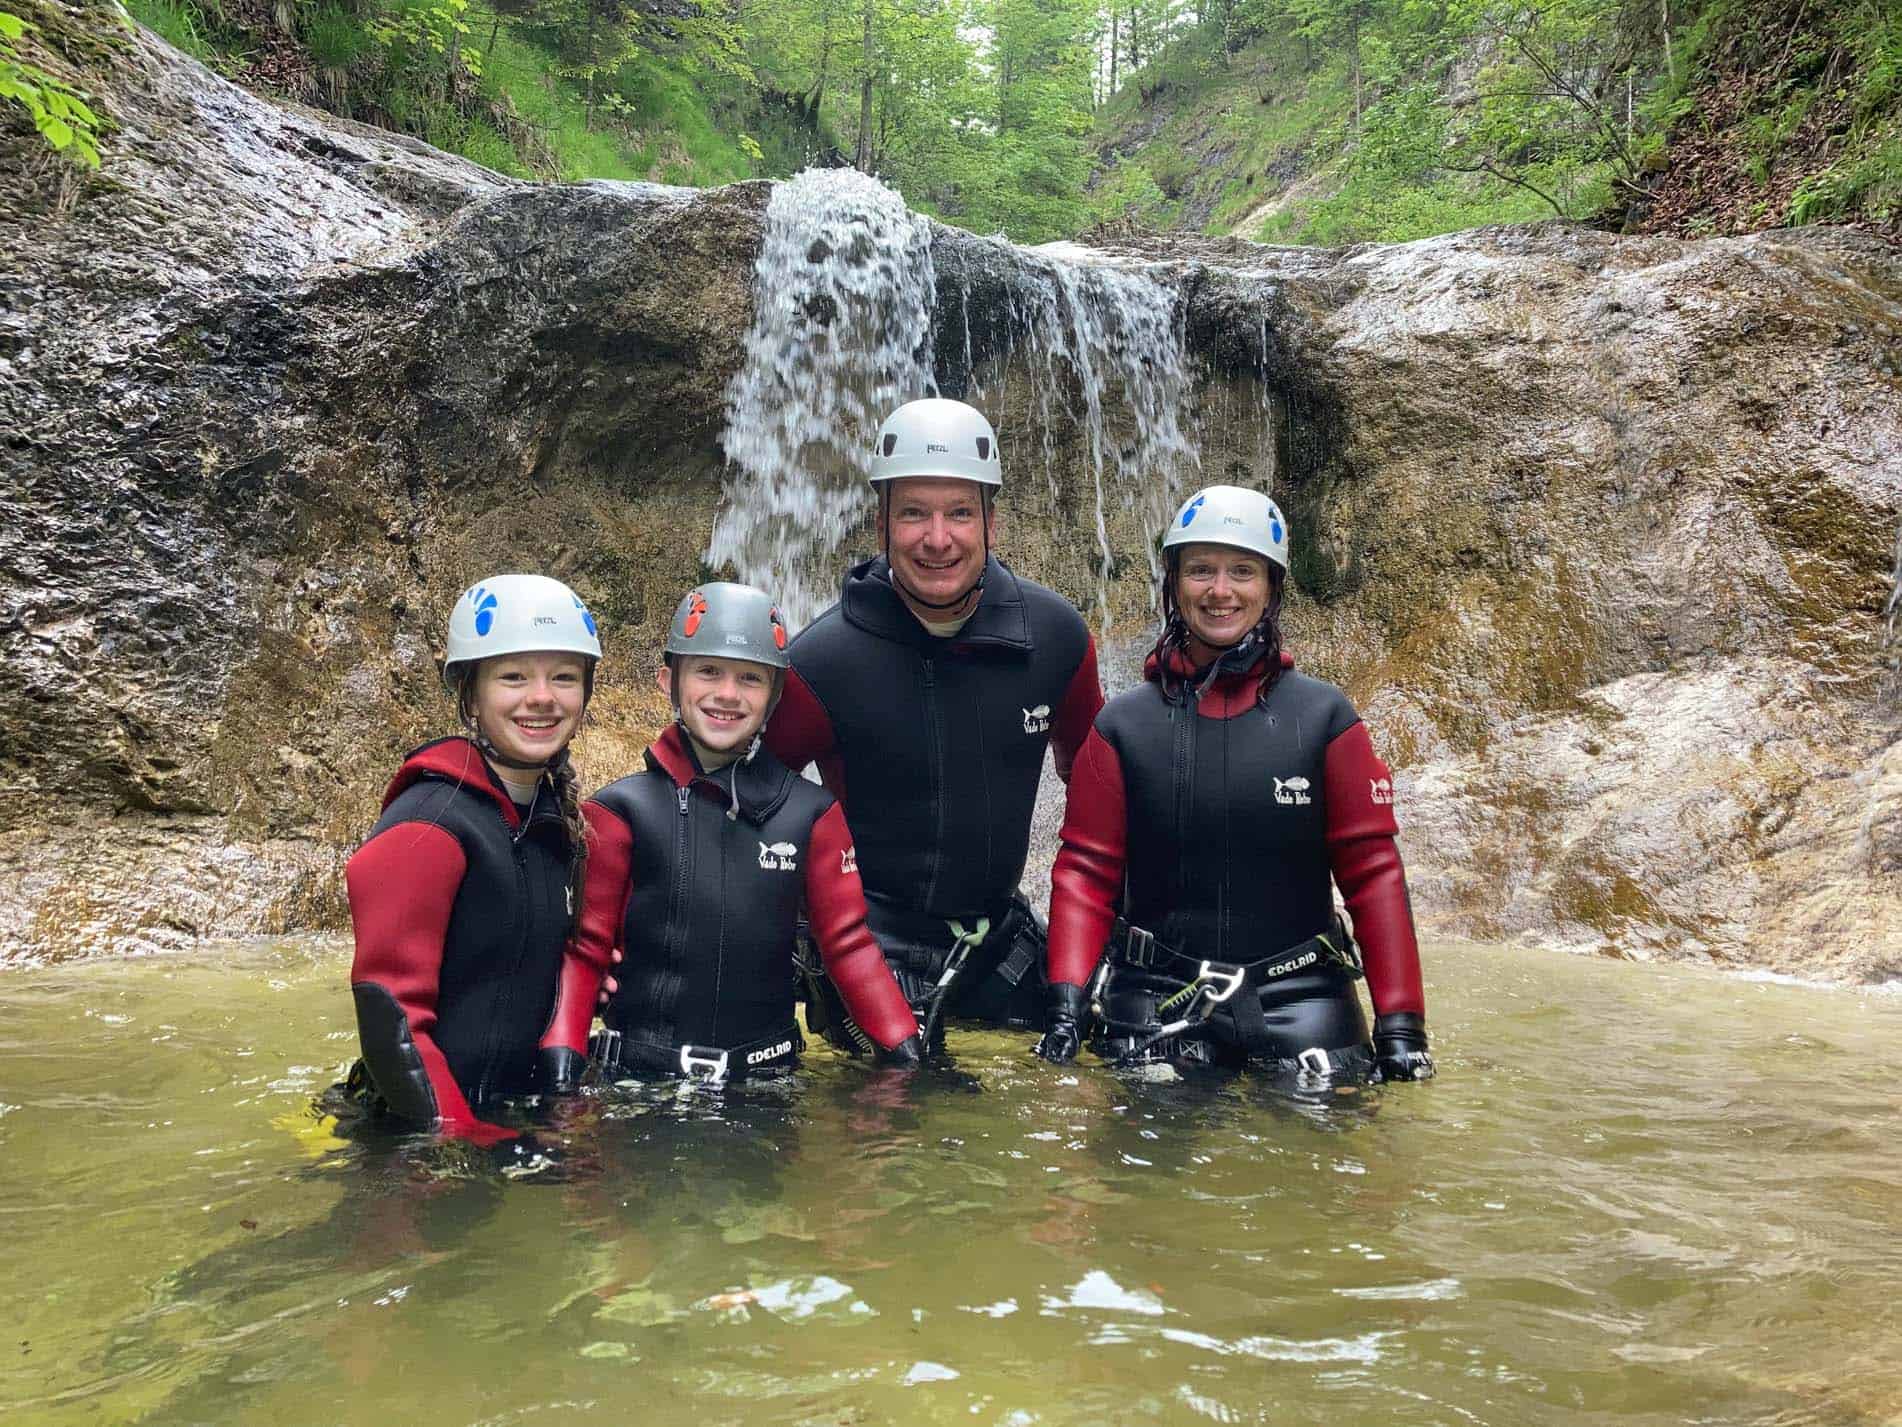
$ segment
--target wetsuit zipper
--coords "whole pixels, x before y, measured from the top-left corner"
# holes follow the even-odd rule
[[[685,912],[691,881],[689,862],[692,844],[690,807],[691,785],[676,788],[678,814],[674,860],[676,871],[668,925],[669,968],[674,978],[672,995],[662,1020],[671,1036],[679,1022],[678,1008],[680,1000],[687,988]]]
[[[1163,927],[1150,929],[1172,941],[1180,942],[1180,928],[1174,925],[1176,909],[1187,903],[1191,892],[1190,873],[1191,849],[1199,845],[1192,833],[1195,788],[1197,727],[1200,717],[1196,690],[1186,688],[1183,702],[1172,709],[1175,804],[1174,840],[1178,862],[1174,895],[1169,906],[1158,910]]]
[[[500,1045],[512,999],[511,989],[522,974],[530,928],[534,923],[533,910],[529,905],[531,890],[522,851],[522,840],[528,830],[540,797],[539,783],[528,809],[523,816],[519,828],[509,829],[510,845],[518,892],[516,905],[525,911],[517,922],[518,934],[514,961],[511,971],[498,988],[494,1013],[491,1019],[486,1051],[477,1088],[478,1104],[491,1096],[497,1062],[500,1057]]]
[[[944,754],[941,744],[935,694],[935,664],[929,655],[921,655],[922,680],[927,738],[931,751],[932,765],[931,799],[936,818],[935,835],[932,846],[930,873],[923,905],[927,913],[936,903],[936,892],[944,847],[945,829],[945,799]]]

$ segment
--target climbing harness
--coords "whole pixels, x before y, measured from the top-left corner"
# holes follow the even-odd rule
[[[1361,960],[1344,924],[1337,918],[1330,931],[1271,955],[1243,963],[1227,963],[1188,956],[1163,943],[1147,930],[1119,919],[1088,991],[1091,1008],[1104,1035],[1104,1055],[1120,1068],[1143,1064],[1169,1054],[1169,1043],[1203,1026],[1223,1007],[1241,1044],[1251,1056],[1279,1064],[1258,993],[1273,982],[1316,968],[1331,968],[1352,978],[1362,975]],[[1300,1075],[1327,1077],[1329,1063],[1325,1049],[1309,1047],[1287,1064]]]
[[[590,1055],[604,1081],[612,1082],[642,1070],[716,1083],[775,1069],[789,1063],[806,1047],[796,1025],[789,1025],[782,1030],[736,1046],[722,1048],[664,1042],[634,1037],[609,1028],[597,1033],[590,1041]]]

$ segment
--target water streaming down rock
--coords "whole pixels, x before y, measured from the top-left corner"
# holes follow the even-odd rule
[[[1202,464],[1189,415],[1191,381],[1182,328],[1185,306],[1179,293],[1142,268],[1069,244],[1055,244],[1016,253],[1015,281],[1009,295],[1011,346],[1020,355],[1035,396],[1044,475],[1053,503],[1061,497],[1056,461],[1058,427],[1063,418],[1077,422],[1085,436],[1093,506],[1091,531],[1097,546],[1096,612],[1101,639],[1110,633],[1109,582],[1117,557],[1109,535],[1108,514],[1115,506],[1134,514],[1139,530],[1158,531],[1172,512],[1187,474]],[[1152,586],[1161,574],[1153,542],[1144,542]],[[1017,458],[1019,477],[1030,472],[1021,444]],[[984,373],[978,368],[971,377],[982,391]]]
[[[896,193],[855,170],[809,170],[774,188],[755,274],[755,311],[742,365],[727,389],[723,449],[730,464],[723,509],[714,527],[706,559],[716,567],[730,560],[744,580],[775,591],[794,626],[804,623],[833,597],[840,546],[868,509],[864,484],[873,436],[884,415],[898,403],[937,392],[930,361],[930,307],[935,294],[929,221],[910,212]]]
[[[1066,245],[1032,251],[938,227],[909,212],[894,192],[852,170],[809,171],[775,189],[755,278],[756,309],[744,366],[729,386],[723,447],[730,464],[724,504],[706,556],[712,566],[731,561],[742,578],[778,591],[790,618],[801,624],[831,600],[844,541],[871,509],[864,485],[872,436],[883,416],[902,400],[940,392],[968,397],[998,425],[1013,502],[1032,507],[1024,483],[1040,474],[1048,496],[1037,516],[1048,523],[1074,477],[1089,482],[1088,531],[1075,532],[1095,544],[1096,611],[1105,634],[1110,624],[1108,581],[1118,558],[1108,529],[1111,512],[1136,512],[1144,529],[1158,528],[1199,457],[1188,414],[1192,386],[1183,337],[1184,301],[1158,270]],[[1080,437],[1081,462],[1068,449]]]

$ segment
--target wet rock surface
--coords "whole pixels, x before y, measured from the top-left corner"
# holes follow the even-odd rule
[[[610,664],[579,756],[597,780],[626,771],[659,716],[645,669],[677,592],[698,576],[720,498],[728,383],[742,362],[769,185],[694,192],[621,184],[523,186],[412,142],[260,102],[142,35],[116,56],[107,174],[64,211],[0,198],[0,477],[11,513],[0,571],[0,750],[12,843],[0,961],[339,922],[334,865],[372,819],[383,779],[403,748],[447,729],[432,660],[447,605],[468,581],[504,568],[544,569],[578,586],[603,618]],[[1346,685],[1397,767],[1417,907],[1429,930],[1876,980],[1902,974],[1902,722],[1878,644],[1902,499],[1902,262],[1869,239],[1817,231],[1698,243],[1626,238],[1552,225],[1332,252],[1098,233],[1095,242],[1166,290],[1195,371],[1182,420],[1200,455],[1175,481],[1269,480],[1297,523],[1290,643],[1304,666]],[[1156,510],[1175,490],[1134,480],[1116,456],[1142,449],[1109,381],[1095,427],[1084,373],[1025,334],[1024,259],[1006,245],[937,228],[934,359],[941,386],[980,399],[1011,443],[1005,554],[1073,597],[1119,642],[1140,642]],[[26,140],[0,139],[0,177],[37,170]]]

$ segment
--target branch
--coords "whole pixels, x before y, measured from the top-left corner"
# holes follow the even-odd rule
[[[1482,158],[1473,165],[1464,165],[1447,162],[1439,163],[1440,168],[1458,172],[1484,172],[1504,181],[1532,192],[1552,207],[1558,216],[1570,220],[1570,215],[1561,204],[1550,195],[1530,181],[1503,169]]]

